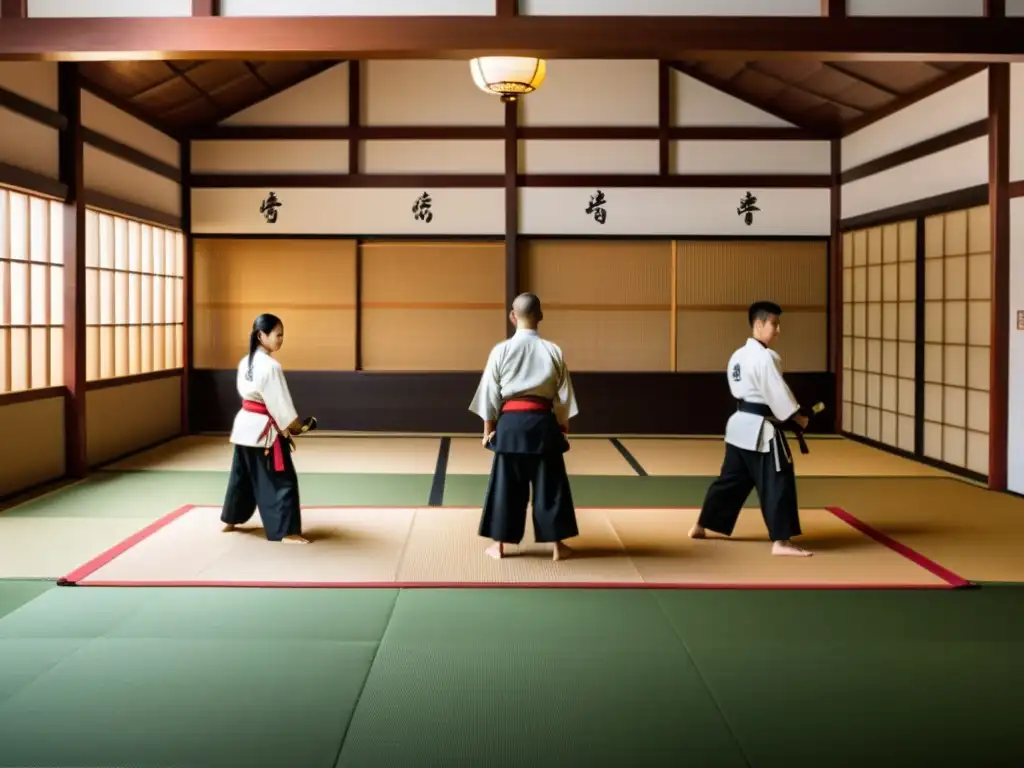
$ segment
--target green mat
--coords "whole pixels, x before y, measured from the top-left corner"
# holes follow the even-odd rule
[[[307,590],[96,590],[66,588],[52,590],[0,621],[0,765],[205,766],[333,766],[348,723],[397,597],[394,590],[331,591]]]
[[[0,618],[6,615],[51,589],[55,586],[52,581],[29,580],[0,580]]]
[[[136,517],[154,519],[185,504],[222,505],[228,477],[228,473],[212,472],[185,473],[174,471],[98,472],[82,482],[2,512],[7,517]],[[431,475],[330,474],[311,473],[302,475],[300,489],[302,504],[314,506],[337,504],[375,506],[426,505],[432,481]]]
[[[83,481],[1,512],[6,517],[86,517],[155,519],[184,504],[221,505],[227,482],[227,473],[211,472],[184,473],[175,471],[98,472]],[[311,473],[301,475],[301,503],[313,506],[425,506],[429,503],[432,475],[390,474],[335,474]],[[576,506],[649,507],[699,507],[712,477],[688,476],[607,476],[579,475],[570,478]],[[885,496],[889,488],[905,491],[917,484],[934,494],[936,484],[948,485],[953,491],[976,493],[981,500],[986,492],[952,478],[879,478],[807,477],[798,479],[799,500],[803,507],[820,507]],[[443,501],[444,506],[480,506],[484,497],[488,476],[448,474],[445,479]],[[748,508],[760,505],[755,491],[746,501]]]
[[[751,766],[1020,765],[1024,759],[1014,702],[1024,681],[1024,588],[1003,587],[965,592],[813,592],[529,590],[412,590],[50,589],[0,618],[0,766],[282,766],[532,766]]]
[[[982,590],[954,593],[791,592],[661,593],[656,596],[677,629],[752,765],[854,768],[876,764],[917,766],[1024,765],[1024,744],[1018,739],[1019,711],[1009,703],[1018,698],[1024,677],[1019,651],[1024,645],[1024,590]]]
[[[342,768],[443,765],[500,768],[519,766],[745,766],[744,759],[698,672],[651,593],[516,590],[503,592],[433,590],[402,593],[352,722],[337,765]]]

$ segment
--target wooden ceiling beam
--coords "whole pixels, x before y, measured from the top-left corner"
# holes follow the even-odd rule
[[[981,62],[1024,61],[1024,18],[961,18],[954,25],[944,18],[801,17],[797,18],[723,17],[282,17],[207,17],[173,18],[12,18],[0,25],[0,60],[224,59],[463,58],[493,54],[572,58],[690,60],[787,60],[966,61]]]

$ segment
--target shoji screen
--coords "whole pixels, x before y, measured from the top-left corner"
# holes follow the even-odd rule
[[[916,222],[909,221],[845,233],[843,247],[843,429],[850,433],[910,452],[914,451],[915,386]]]
[[[988,463],[991,263],[989,208],[985,206],[927,218],[925,225],[925,291],[924,456],[986,475]]]

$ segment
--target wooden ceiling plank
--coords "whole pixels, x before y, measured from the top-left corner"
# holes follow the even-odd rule
[[[823,62],[824,66],[844,75],[863,84],[894,97],[902,96],[901,92],[875,79],[863,75],[842,64],[831,62]]]
[[[252,62],[247,60],[248,61],[243,62],[246,68],[257,81],[267,90],[271,90],[272,86],[266,81],[258,71],[256,67]]]
[[[986,69],[988,65],[977,63],[970,63],[933,80],[924,86],[894,100],[887,105],[849,122],[843,128],[843,136],[848,135],[890,115],[908,106],[964,80]]]
[[[782,113],[773,106],[761,100],[752,97],[729,83],[710,76],[693,66],[681,61],[669,61],[668,65],[680,72],[724,93],[789,123],[801,128],[814,131],[820,130],[821,126],[808,124],[800,115]],[[828,137],[823,131],[823,139]]]
[[[841,108],[853,110],[863,115],[865,111],[863,108],[843,101],[838,97],[831,95],[819,90],[808,87],[802,83],[797,83],[791,82],[779,76],[767,71],[756,62],[749,62],[748,66],[751,70],[761,75],[769,78],[785,86],[799,90],[817,98]]]
[[[764,59],[954,61],[1024,61],[1024,18],[959,18],[954,25],[946,18],[908,17],[584,17],[524,16],[509,18],[494,16],[466,17],[241,17],[10,19],[0,25],[0,57],[43,60],[154,59],[213,59],[464,58],[495,53],[563,58],[701,60],[713,58],[755,60]]]
[[[180,78],[177,72],[168,66],[169,76],[163,79],[133,93],[126,98],[132,101],[144,97],[153,91],[161,88]]]
[[[298,76],[284,81],[274,86],[268,85],[268,89],[259,98],[247,102],[240,106],[226,110],[218,104],[217,110],[213,118],[190,127],[190,133],[200,133],[211,128],[232,115],[249,108],[318,75],[343,62],[333,61],[325,62],[312,62],[313,66]]]
[[[168,66],[175,70],[180,78],[202,97],[205,100],[218,110],[223,109],[223,106],[215,99],[203,88],[198,85],[193,79],[188,76],[185,71],[177,67],[171,62],[167,62]]]
[[[175,139],[180,139],[179,131],[162,120],[155,117],[132,102],[125,99],[101,85],[82,76],[81,81],[81,87],[85,90],[115,106],[128,114]]]

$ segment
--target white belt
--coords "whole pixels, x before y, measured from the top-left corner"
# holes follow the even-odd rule
[[[771,441],[775,464],[776,471],[779,472],[782,470],[779,447],[781,443],[782,448],[781,452],[787,464],[793,464],[792,456],[788,447],[788,442],[785,437],[783,432],[779,425],[773,424],[775,429],[775,433]]]

